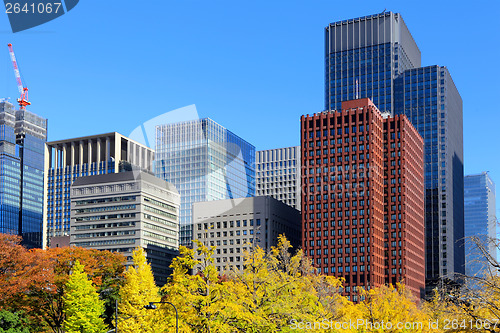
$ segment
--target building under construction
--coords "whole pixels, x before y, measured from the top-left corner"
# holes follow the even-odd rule
[[[3,99],[0,103],[0,233],[15,234],[22,236],[24,245],[29,248],[42,247],[43,229],[44,157],[44,146],[47,136],[47,120],[23,108],[15,110],[14,105]]]

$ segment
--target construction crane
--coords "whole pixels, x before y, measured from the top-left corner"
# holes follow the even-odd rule
[[[14,69],[15,76],[17,81],[18,89],[20,94],[20,98],[16,99],[20,106],[20,109],[25,109],[26,107],[27,106],[32,104],[28,101],[28,88],[24,86],[23,85],[20,74],[19,68],[17,64],[16,58],[12,47],[12,44],[9,43],[8,45],[10,56]]]

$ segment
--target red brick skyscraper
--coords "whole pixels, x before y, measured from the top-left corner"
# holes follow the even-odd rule
[[[342,102],[342,112],[328,111],[301,117],[302,187],[302,201],[303,249],[322,273],[345,278],[344,291],[353,301],[358,301],[357,290],[359,286],[374,287],[389,283],[404,282],[416,295],[420,295],[425,283],[424,238],[424,204],[423,141],[415,129],[404,115],[391,118],[383,116],[371,101],[367,98]]]

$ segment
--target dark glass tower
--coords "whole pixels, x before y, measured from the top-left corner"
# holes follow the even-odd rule
[[[405,70],[421,66],[421,54],[402,18],[399,13],[386,12],[332,23],[326,28],[325,35],[325,110],[341,110],[341,102],[358,98],[370,98],[381,112],[394,112],[393,100],[394,86],[393,79]],[[356,98],[356,89],[359,93]]]
[[[331,23],[326,29],[325,38],[325,106],[327,110],[340,110],[342,101],[359,98],[369,97],[380,111],[395,114],[406,114],[424,140],[425,199],[426,203],[425,215],[426,229],[426,282],[428,290],[441,278],[454,278],[453,273],[464,273],[465,254],[463,245],[464,227],[463,186],[463,142],[462,101],[446,67],[435,66],[421,67],[421,54],[400,14],[388,12],[378,14]]]
[[[43,204],[44,182],[44,147],[47,135],[47,120],[26,110],[15,110],[11,103],[2,100],[0,104],[0,232],[5,233],[22,235],[24,245],[29,248],[42,247],[43,231]]]
[[[426,211],[425,217],[426,227],[426,277],[431,287],[438,277],[452,277],[451,272],[464,274],[465,253],[463,244],[464,230],[464,200],[462,100],[446,67],[436,66],[425,67],[407,70],[395,80],[395,112],[406,114],[424,140],[425,197]]]

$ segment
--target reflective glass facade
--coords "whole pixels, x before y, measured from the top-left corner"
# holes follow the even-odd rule
[[[25,110],[15,110],[13,105],[7,102],[0,102],[0,232],[4,233],[17,234],[23,237],[23,244],[29,248],[42,247],[43,231],[43,204],[44,182],[44,145],[46,141],[47,120]]]
[[[465,254],[463,245],[464,229],[463,186],[463,146],[462,101],[446,67],[436,66],[430,66],[406,71],[395,80],[395,105],[396,113],[405,113],[424,140],[425,197],[426,207],[426,278],[431,281],[444,276],[452,276],[453,272],[464,273]]]
[[[255,196],[255,147],[215,122],[208,118],[156,126],[156,176],[174,184],[181,196],[180,217],[181,230],[180,235],[180,245],[192,246],[192,204],[196,202]]]
[[[484,172],[477,175],[469,175],[464,178],[465,227],[465,235],[466,239],[465,243],[466,255],[466,275],[471,276],[480,275],[485,266],[484,257],[479,250],[475,243],[470,240],[470,237],[476,236],[483,246],[488,249],[491,256],[498,261],[496,246],[487,240],[497,237],[497,229],[495,212],[496,210],[496,196],[495,185],[488,173]]]
[[[388,12],[332,23],[326,28],[325,49],[325,109],[341,110],[341,102],[350,100],[358,98],[370,98],[381,112],[393,112],[393,79],[405,70],[420,66],[420,52],[400,15],[396,13]]]

